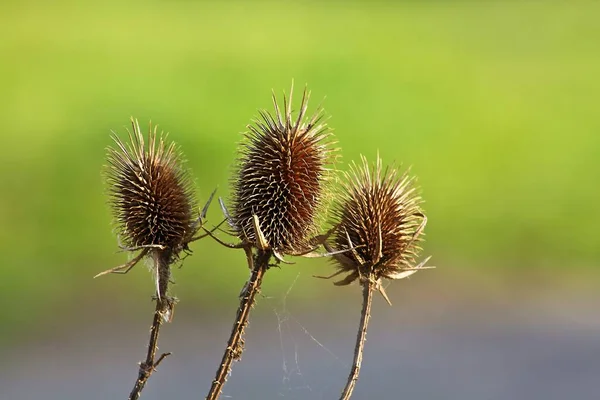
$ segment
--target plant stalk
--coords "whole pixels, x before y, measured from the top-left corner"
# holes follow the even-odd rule
[[[256,295],[259,293],[264,275],[268,268],[268,264],[271,257],[271,251],[258,250],[257,255],[254,257],[250,248],[246,248],[246,254],[249,266],[251,270],[251,275],[240,295],[240,303],[227,345],[219,367],[208,394],[205,400],[217,400],[221,394],[222,389],[231,371],[233,362],[240,360],[244,349],[244,342],[243,337],[249,318],[250,311],[254,303]]]
[[[148,345],[146,359],[140,365],[138,373],[138,377],[130,394],[128,400],[138,400],[146,383],[158,366],[167,356],[171,355],[170,352],[161,354],[156,361],[155,359],[158,348],[158,342],[160,327],[165,320],[169,321],[172,313],[173,301],[167,295],[170,276],[169,257],[168,250],[156,250],[152,255],[154,260],[157,277],[157,284],[156,305],[152,325],[150,331],[150,337]]]
[[[357,381],[358,381],[363,355],[369,321],[371,313],[371,308],[374,289],[374,283],[369,279],[363,283],[363,299],[360,323],[355,346],[353,364],[344,389],[339,400],[347,400],[351,397]]]

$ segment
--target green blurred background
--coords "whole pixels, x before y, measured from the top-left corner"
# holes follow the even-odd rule
[[[0,170],[0,244],[3,256],[0,284],[0,335],[4,346],[28,343],[58,326],[74,326],[76,316],[111,318],[112,313],[123,315],[147,305],[153,285],[142,267],[126,275],[91,279],[98,272],[123,262],[127,256],[118,253],[101,175],[111,129],[123,135],[131,117],[159,124],[182,149],[195,178],[201,203],[216,186],[220,196],[228,197],[228,180],[241,132],[261,108],[271,109],[271,89],[280,95],[295,80],[297,94],[306,83],[312,92],[311,111],[322,101],[343,153],[340,170],[362,153],[373,160],[378,150],[385,161],[410,166],[418,177],[429,218],[424,249],[438,268],[412,280],[430,290],[426,296],[456,300],[493,289],[496,296],[552,292],[559,296],[595,293],[598,288],[600,197],[600,126],[598,95],[600,91],[600,2],[453,2],[449,1],[401,2],[195,2],[189,1],[61,2],[3,2],[0,8],[0,115],[2,127],[2,160]],[[175,292],[185,303],[219,312],[220,299],[228,298],[226,314],[233,316],[233,302],[246,277],[242,255],[205,240],[192,246],[194,253],[175,274]],[[309,276],[332,271],[326,261],[304,261],[271,274],[268,284],[285,291],[300,271],[307,279],[292,292],[299,299],[336,298],[339,290]],[[214,203],[209,215],[211,223],[219,220],[219,209]]]

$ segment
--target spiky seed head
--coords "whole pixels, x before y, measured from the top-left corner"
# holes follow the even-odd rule
[[[382,278],[396,279],[403,276],[404,272],[414,269],[415,259],[420,251],[419,243],[426,219],[420,207],[421,201],[414,183],[414,179],[406,173],[400,175],[396,169],[390,168],[383,169],[381,160],[378,156],[375,164],[371,168],[365,157],[361,157],[363,165],[352,164],[350,172],[346,173],[340,196],[341,200],[334,208],[333,213],[338,227],[331,243],[337,250],[355,248],[335,257],[338,266],[341,270],[350,272],[350,281],[363,276],[377,281]]]
[[[117,147],[109,147],[107,157],[108,163],[106,177],[111,206],[122,245],[130,248],[153,245],[162,245],[176,254],[185,246],[193,234],[195,225],[194,212],[196,208],[193,187],[189,174],[182,166],[181,155],[175,144],[166,142],[166,136],[150,125],[147,146],[137,120],[132,119],[132,131],[128,131],[129,143],[125,144],[116,134],[112,136]]]
[[[260,118],[250,125],[240,148],[237,169],[232,182],[232,204],[231,223],[236,234],[244,242],[253,245],[257,239],[253,221],[258,220],[260,228],[270,248],[281,254],[296,254],[304,251],[310,247],[309,240],[316,230],[317,215],[324,203],[328,178],[335,151],[330,140],[331,131],[323,120],[323,112],[320,107],[312,116],[307,117],[309,94],[305,88],[297,117],[292,118],[292,87],[288,101],[284,95],[282,112],[273,93],[274,115],[266,111],[260,111]]]

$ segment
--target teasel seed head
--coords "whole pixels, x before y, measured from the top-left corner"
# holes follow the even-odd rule
[[[166,142],[166,135],[157,132],[157,127],[150,124],[147,147],[137,120],[131,119],[133,131],[129,131],[129,143],[125,144],[118,136],[112,135],[117,147],[108,147],[108,162],[106,178],[111,206],[120,240],[125,248],[161,247],[167,250],[170,257],[175,257],[187,244],[196,230],[197,220],[195,214],[196,205],[192,181],[187,171],[182,166],[181,155],[174,142]]]
[[[331,131],[323,120],[323,111],[320,107],[312,116],[307,117],[309,94],[305,88],[297,117],[291,115],[293,85],[288,100],[284,94],[282,112],[273,93],[274,114],[260,110],[260,118],[250,125],[240,149],[236,173],[232,182],[232,208],[230,223],[236,235],[245,243],[252,245],[263,240],[277,254],[300,254],[311,247],[310,239],[317,229],[317,217],[325,203],[332,164],[335,158],[335,150],[332,146]]]
[[[352,165],[350,171],[346,173],[340,196],[340,202],[334,207],[333,214],[338,228],[327,246],[330,251],[348,250],[334,256],[340,273],[349,272],[349,276],[335,284],[342,285],[348,284],[356,280],[369,280],[380,285],[382,278],[395,279],[403,278],[423,268],[425,262],[415,265],[416,259],[421,250],[419,246],[426,222],[426,217],[421,208],[421,200],[413,179],[407,172],[400,175],[396,169],[390,168],[383,169],[381,160],[378,156],[375,164],[371,168],[365,157],[361,157],[363,166]]]

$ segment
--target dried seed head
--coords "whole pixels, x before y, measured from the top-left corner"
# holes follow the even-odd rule
[[[160,245],[170,250],[173,256],[183,249],[193,234],[196,223],[194,216],[195,202],[193,188],[188,172],[182,168],[180,153],[174,143],[165,143],[165,138],[162,133],[157,134],[157,127],[150,126],[147,149],[137,120],[132,120],[133,132],[128,131],[130,143],[125,144],[114,134],[113,139],[117,146],[108,148],[107,182],[111,205],[122,245],[129,248],[135,248],[153,245]]]
[[[309,240],[316,230],[316,218],[324,201],[329,171],[328,165],[333,162],[334,149],[331,148],[330,131],[327,125],[322,121],[323,113],[320,107],[311,118],[305,118],[310,94],[305,89],[297,117],[292,119],[291,105],[293,87],[288,102],[284,95],[283,102],[284,116],[281,112],[274,94],[273,99],[275,116],[265,111],[260,112],[261,119],[248,126],[249,131],[245,135],[245,141],[241,146],[236,173],[232,183],[233,188],[231,222],[235,232],[244,243],[255,244],[257,239],[253,223],[255,215],[269,247],[280,254],[296,254],[305,251],[310,247]]]
[[[421,200],[414,185],[414,180],[406,173],[399,175],[395,169],[382,169],[382,161],[378,156],[376,163],[371,169],[365,157],[362,157],[362,167],[353,164],[349,173],[346,173],[340,203],[334,209],[333,213],[339,225],[331,244],[338,250],[354,248],[350,251],[334,256],[341,271],[347,271],[351,274],[339,284],[346,284],[362,277],[376,282],[383,278],[397,279],[408,275],[406,271],[413,271],[421,266],[414,267],[415,259],[421,249],[418,245],[426,219],[420,207]]]

